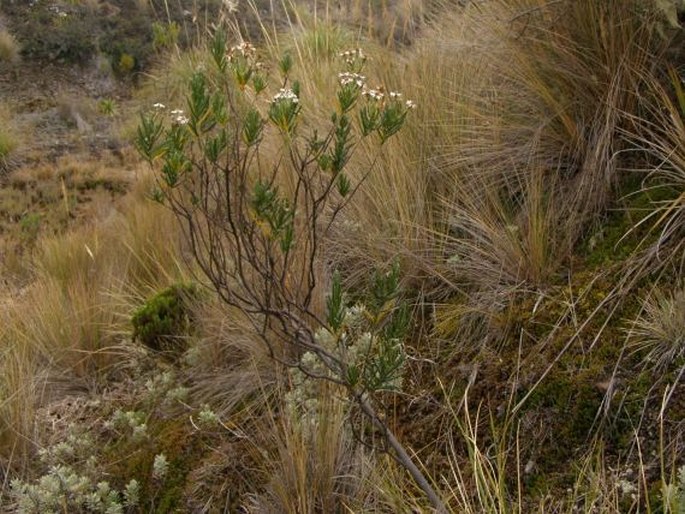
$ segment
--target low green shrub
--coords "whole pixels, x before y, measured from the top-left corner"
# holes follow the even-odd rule
[[[186,350],[186,337],[192,333],[194,322],[194,317],[192,313],[192,304],[199,299],[199,288],[194,284],[179,283],[171,286],[161,291],[150,298],[133,314],[132,320],[134,341],[138,341],[147,347],[155,351],[161,352],[174,359]]]

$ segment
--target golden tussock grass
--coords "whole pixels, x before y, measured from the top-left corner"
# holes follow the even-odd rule
[[[655,256],[667,255],[672,264],[682,257],[685,93],[677,75],[667,87],[651,63],[661,56],[663,42],[656,21],[631,2],[508,0],[469,4],[424,26],[434,6],[411,1],[382,4],[380,17],[370,20],[372,3],[353,0],[315,10],[289,9],[289,30],[277,36],[264,26],[263,57],[276,84],[275,62],[287,50],[297,62],[292,76],[302,81],[302,126],[325,129],[336,94],[339,52],[360,45],[368,55],[369,83],[397,90],[419,105],[400,134],[381,148],[363,141],[351,162],[351,175],[364,183],[331,232],[323,266],[317,270],[322,312],[330,267],[340,267],[351,286],[365,284],[373,268],[400,257],[404,278],[432,317],[419,341],[437,357],[476,353],[508,331],[508,308],[523,295],[536,294],[542,301],[589,230],[617,202],[630,162],[625,161],[626,147],[657,162],[644,176],[643,188],[670,188],[671,196],[652,202],[653,214],[643,219],[659,237],[645,242]],[[34,428],[33,417],[55,375],[69,375],[84,387],[126,360],[129,315],[148,295],[173,282],[195,276],[176,221],[168,211],[144,198],[153,181],[142,171],[131,194],[111,215],[61,237],[39,239],[33,263],[35,281],[2,303],[0,411],[4,426],[0,455],[27,463]],[[398,466],[359,445],[350,432],[348,406],[329,385],[321,385],[315,419],[287,414],[287,373],[276,366],[242,315],[226,308],[207,291],[209,299],[198,307],[199,328],[185,370],[195,402],[207,402],[242,431],[256,479],[245,509],[256,512],[374,511],[396,512],[426,508]],[[619,512],[627,500],[634,509],[645,503],[620,498],[614,483],[621,478],[608,466],[599,443],[579,457],[568,497],[543,494],[532,500],[525,497],[526,463],[520,462],[522,437],[514,412],[494,413],[485,402],[470,412],[466,399],[471,383],[462,396],[435,407],[446,420],[437,442],[447,462],[447,473],[435,478],[453,512],[571,512],[581,497],[584,511]],[[517,410],[570,347],[584,364],[612,316],[613,310],[591,344],[582,347],[581,330],[590,320],[575,320],[576,310],[590,293],[584,290],[575,300],[572,284],[557,319],[543,321],[551,329],[527,348],[533,357],[548,343],[554,354],[541,356],[542,378],[532,377]],[[633,331],[645,351],[656,347],[667,362],[683,355],[672,310],[683,298],[664,295],[646,303]],[[206,48],[174,55],[153,74],[163,87],[143,89],[136,101],[145,106],[161,100],[170,108],[184,107],[183,88],[196,68],[206,62]],[[267,133],[261,165],[269,171],[282,163],[281,146]],[[410,35],[415,46],[398,51],[387,42]],[[281,186],[288,190],[294,171],[282,165]],[[351,18],[357,30],[336,26],[336,16]],[[519,377],[509,376],[494,385],[513,388]],[[497,374],[523,368],[521,362],[508,369],[500,362]],[[500,359],[499,346],[480,358]],[[564,340],[552,339],[563,324]],[[381,30],[376,20],[394,19]],[[639,495],[648,494],[644,476]],[[74,181],[87,172],[75,169]],[[446,373],[457,384],[459,376]]]
[[[4,321],[3,350],[8,368],[2,375],[0,389],[3,393],[0,403],[10,439],[3,447],[3,452],[19,443],[24,450],[31,436],[31,412],[50,398],[50,377],[67,375],[77,389],[96,383],[118,360],[126,358],[117,347],[130,332],[130,314],[150,293],[181,279],[184,275],[176,225],[169,212],[152,202],[143,200],[141,193],[132,193],[127,205],[96,226],[86,226],[61,236],[47,237],[39,241],[34,259],[33,282],[15,293],[9,293],[1,306]],[[27,455],[17,454],[17,463]],[[17,388],[21,378],[23,372],[23,384]]]
[[[20,46],[10,32],[3,28],[0,28],[0,62],[17,63],[20,57]]]

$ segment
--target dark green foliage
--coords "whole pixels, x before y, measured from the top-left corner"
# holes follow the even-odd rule
[[[342,326],[345,310],[345,303],[340,274],[337,270],[333,275],[331,288],[331,292],[327,299],[327,322],[333,331],[337,332]]]
[[[547,412],[551,423],[549,436],[564,442],[563,444],[542,445],[538,464],[543,472],[547,472],[559,463],[569,459],[586,445],[597,427],[598,417],[605,393],[595,384],[596,375],[590,371],[583,372],[567,373],[561,372],[553,374],[544,380],[535,390],[529,399],[526,408],[542,412]]]
[[[252,108],[246,114],[243,126],[242,134],[244,143],[248,146],[252,146],[260,142],[263,129],[264,123],[259,113],[256,109]]]
[[[28,12],[17,33],[22,49],[22,54],[26,57],[54,61],[74,63],[82,63],[88,61],[94,54],[97,48],[95,37],[95,25],[93,17],[84,10],[75,6],[67,11],[60,11],[38,6],[35,10]]]
[[[187,47],[197,39],[200,24],[187,23],[187,14],[194,4],[188,1],[170,3],[152,0],[149,8],[134,0],[121,0],[113,4],[106,3],[96,6],[78,2],[3,2],[2,8],[14,33],[19,41],[25,58],[46,61],[85,64],[100,52],[108,57],[115,73],[122,76],[144,70],[151,62],[158,50],[176,45]],[[221,6],[219,2],[207,1],[197,14],[213,19]]]
[[[218,29],[215,33],[209,48],[214,61],[217,67],[220,72],[225,72],[228,61],[226,56],[227,48],[227,38],[225,33],[222,29]]]
[[[367,305],[377,314],[388,302],[396,297],[400,291],[400,269],[399,262],[395,261],[391,270],[384,272],[375,271],[372,278],[372,282],[370,290],[370,294]]]
[[[268,224],[270,236],[279,241],[282,251],[286,252],[290,249],[293,242],[294,234],[294,228],[293,224],[294,218],[293,212],[289,205],[287,200],[279,195],[278,188],[262,182],[257,182],[254,187],[252,202],[252,206],[259,221]]]
[[[395,339],[379,338],[379,346],[375,350],[375,354],[374,358],[369,359],[364,368],[364,384],[367,389],[371,391],[391,391],[399,389],[399,382],[402,376],[403,368],[405,361],[405,354],[400,340]]]
[[[331,160],[330,160],[332,172],[336,174],[340,173],[346,165],[350,157],[351,145],[351,126],[348,118],[344,115],[339,117],[335,132],[335,143],[331,155]]]
[[[152,161],[161,152],[158,142],[162,132],[162,125],[160,121],[153,116],[145,115],[141,115],[141,122],[137,129],[137,136],[135,143],[138,150],[145,159]]]
[[[166,288],[150,298],[135,312],[132,318],[133,330],[133,339],[156,351],[164,352],[173,357],[180,355],[186,348],[185,337],[192,332],[194,323],[192,311],[192,306],[199,298],[199,288],[194,284],[179,283]]]

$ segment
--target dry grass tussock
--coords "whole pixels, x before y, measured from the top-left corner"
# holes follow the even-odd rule
[[[389,148],[359,196],[353,217],[361,223],[369,242],[354,245],[360,257],[379,258],[380,247],[389,246],[383,255],[408,254],[409,270],[423,270],[450,287],[473,275],[470,262],[445,266],[445,257],[459,257],[460,248],[471,246],[492,257],[483,261],[484,267],[496,261],[495,268],[481,270],[489,276],[500,273],[508,282],[544,283],[582,235],[589,222],[615,199],[621,171],[622,129],[633,124],[627,113],[636,112],[640,87],[663,43],[650,17],[638,14],[638,6],[621,2],[587,2],[504,1],[473,5],[438,26],[420,42],[406,64],[394,67],[393,83],[421,106],[418,119]],[[493,232],[494,218],[497,226],[497,237]]]
[[[326,127],[337,85],[339,52],[360,45],[369,56],[369,83],[391,85],[420,106],[403,131],[380,150],[360,145],[350,167],[363,184],[327,240],[326,266],[340,268],[351,288],[367,282],[372,269],[399,256],[405,282],[415,288],[418,309],[428,312],[416,331],[407,396],[396,396],[397,410],[385,414],[436,473],[434,481],[452,512],[635,512],[652,503],[668,511],[666,494],[653,491],[673,481],[674,472],[642,463],[641,444],[647,444],[674,468],[682,455],[676,446],[636,438],[627,456],[604,446],[598,430],[602,410],[640,407],[629,414],[652,423],[656,418],[644,399],[651,395],[628,383],[637,367],[623,369],[628,354],[648,370],[673,369],[685,354],[682,289],[642,296],[620,323],[621,339],[614,336],[616,320],[602,309],[613,285],[595,295],[607,276],[588,265],[581,283],[572,283],[571,263],[592,226],[600,223],[625,193],[625,175],[636,172],[630,159],[649,159],[640,189],[627,194],[648,194],[648,215],[625,231],[643,234],[633,286],[655,269],[662,279],[682,274],[685,98],[680,79],[673,71],[670,82],[652,65],[661,58],[664,42],[655,19],[633,2],[506,0],[472,3],[422,29],[414,47],[397,52],[388,48],[387,41],[415,34],[433,6],[408,0],[385,5],[380,20],[392,16],[396,23],[382,29],[369,19],[365,27],[381,41],[367,42],[358,28],[370,14],[371,3],[348,0],[336,12],[328,1],[309,14],[300,8],[288,10],[290,29],[277,35],[264,25],[262,53],[271,81],[277,81],[276,62],[285,51],[293,55],[303,98],[302,126]],[[425,510],[424,501],[395,462],[360,444],[352,430],[353,413],[333,386],[319,383],[315,404],[292,404],[293,374],[277,366],[242,314],[226,308],[209,290],[196,308],[198,327],[179,372],[190,387],[190,404],[210,404],[227,433],[202,456],[185,491],[197,505],[225,505],[235,500],[231,488],[240,474],[240,502],[249,512],[396,512]],[[34,256],[34,282],[0,303],[2,358],[0,366],[0,456],[18,467],[30,465],[36,409],[54,397],[97,386],[102,378],[131,371],[138,356],[129,342],[131,312],[157,290],[195,275],[172,214],[145,197],[153,182],[143,174],[124,204],[109,217],[63,236],[39,239]],[[147,107],[160,100],[171,109],[185,106],[184,87],[195,69],[207,65],[205,47],[174,55],[153,73],[157,86],[139,90],[136,102]],[[568,414],[565,409],[589,398],[582,406],[588,433],[568,435],[578,444],[571,464],[543,455],[526,429]],[[276,140],[266,133],[260,166],[275,170],[283,160]],[[440,420],[437,440],[425,441],[417,406],[423,406]],[[323,313],[330,269],[318,268]],[[547,470],[564,474],[565,488],[545,484]],[[630,405],[616,407],[611,395],[618,386]],[[287,190],[295,172],[283,166],[280,186]],[[358,31],[336,25],[337,17],[351,18]],[[480,362],[458,361],[483,349]],[[470,379],[459,376],[464,366],[474,368]],[[587,382],[574,382],[583,372],[591,376]],[[75,386],[59,389],[66,376]],[[428,380],[417,372],[426,365]],[[606,345],[600,335],[613,332]],[[639,471],[625,471],[639,462]]]
[[[19,45],[11,33],[1,26],[0,27],[0,62],[12,63],[13,64],[18,62],[20,57],[20,50]]]
[[[174,242],[175,222],[164,209],[133,194],[121,211],[96,226],[87,226],[64,236],[48,237],[39,242],[35,258],[34,281],[17,292],[8,292],[2,305],[3,326],[2,341],[3,362],[0,386],[5,440],[1,451],[5,456],[17,446],[27,450],[30,445],[35,408],[51,398],[51,380],[58,376],[67,376],[76,389],[96,384],[99,377],[122,357],[116,348],[123,334],[129,337],[130,312],[150,293],[182,277],[184,272],[179,260],[182,251]],[[27,454],[16,453],[15,457],[20,460]]]
[[[13,158],[13,154],[19,145],[18,135],[12,121],[12,112],[4,102],[0,104],[0,174],[10,168]]]

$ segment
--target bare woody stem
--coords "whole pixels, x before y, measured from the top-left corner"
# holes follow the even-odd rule
[[[363,412],[381,432],[392,450],[396,459],[409,473],[417,485],[426,495],[437,514],[447,514],[448,510],[440,497],[422,472],[415,463],[404,447],[384,421],[380,418],[367,398],[361,396],[357,396],[356,400]]]

